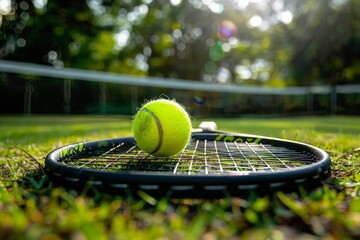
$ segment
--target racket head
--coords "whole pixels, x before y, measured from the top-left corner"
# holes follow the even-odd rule
[[[167,158],[158,158],[143,152],[137,147],[133,137],[118,138],[72,144],[57,149],[48,154],[45,161],[46,171],[50,178],[59,184],[77,188],[83,188],[89,186],[120,194],[131,192],[144,191],[154,196],[163,196],[169,194],[174,197],[221,197],[228,194],[233,196],[246,195],[251,191],[260,194],[278,191],[294,191],[301,185],[307,187],[315,187],[330,174],[330,156],[324,151],[316,147],[303,143],[261,136],[206,130],[199,130],[192,133],[192,139],[188,146],[178,155]]]

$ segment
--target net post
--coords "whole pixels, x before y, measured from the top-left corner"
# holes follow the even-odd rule
[[[26,115],[30,115],[31,113],[31,104],[33,87],[32,84],[32,79],[27,79],[25,83],[24,100],[24,114]]]
[[[107,89],[106,82],[100,82],[100,93],[99,97],[100,105],[100,113],[102,114],[106,114],[106,102],[107,98],[106,100]]]
[[[307,108],[308,112],[313,112],[314,110],[314,95],[309,88],[307,91]]]
[[[337,109],[337,94],[336,87],[334,86],[332,86],[330,90],[330,110],[332,115],[336,115]]]
[[[131,107],[132,111],[131,113],[132,115],[136,113],[136,110],[138,106],[138,87],[136,86],[132,86],[131,89]]]
[[[69,114],[71,113],[71,103],[70,105],[71,97],[71,79],[65,79],[64,82],[64,113],[68,115]]]

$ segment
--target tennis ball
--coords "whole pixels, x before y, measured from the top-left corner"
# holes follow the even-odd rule
[[[167,157],[175,155],[185,148],[190,139],[191,133],[191,122],[189,116],[183,107],[173,100],[158,99],[158,100],[151,101],[142,106],[135,116],[133,122],[133,134],[138,147],[149,154],[160,157]]]

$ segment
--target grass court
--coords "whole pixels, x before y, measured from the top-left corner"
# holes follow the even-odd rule
[[[193,119],[194,128],[203,120],[216,122],[219,130],[256,134],[289,139],[304,142],[326,150],[332,158],[331,177],[324,183],[323,187],[311,192],[300,189],[300,193],[285,194],[281,192],[271,196],[260,197],[253,195],[243,198],[228,197],[214,200],[204,199],[170,199],[163,197],[156,199],[143,193],[138,196],[126,195],[111,195],[101,192],[96,192],[90,195],[85,191],[80,192],[63,188],[52,183],[42,169],[45,157],[51,150],[64,145],[80,141],[129,136],[131,132],[131,117],[119,116],[0,116],[0,239],[197,239],[351,239],[360,238],[360,117],[346,116],[267,117],[249,117],[206,119]]]

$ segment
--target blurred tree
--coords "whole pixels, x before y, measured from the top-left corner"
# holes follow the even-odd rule
[[[0,30],[0,58],[46,64],[61,67],[65,66],[140,75],[160,76],[212,82],[284,86],[289,85],[338,84],[345,83],[359,83],[360,75],[360,3],[356,0],[296,0],[292,1],[278,0],[265,0],[261,1],[249,0],[238,1],[234,0],[85,0],[81,1],[41,0],[2,0],[11,4],[0,4],[1,25]],[[222,29],[223,20],[228,20],[229,25]]]
[[[359,59],[360,55],[359,47],[360,43],[359,33],[360,15],[360,6],[359,2],[355,0],[333,1],[314,1],[309,0],[307,1],[295,1],[287,4],[294,17],[290,24],[280,23],[274,27],[272,36],[274,43],[281,43],[276,46],[271,48],[279,53],[284,52],[284,58],[273,61],[279,63],[283,61],[287,63],[283,66],[289,70],[282,72],[294,81],[290,84],[303,85],[331,84],[360,83]]]
[[[84,45],[89,45],[90,40],[97,35],[98,31],[93,24],[95,20],[94,15],[83,1],[54,1],[39,0],[37,1],[23,0],[18,1],[12,1],[12,7],[11,14],[5,16],[5,20],[1,26],[0,34],[5,34],[6,38],[2,39],[1,44],[1,55],[8,59],[52,65],[56,67],[71,66],[82,59],[88,59],[90,51],[81,51]]]

